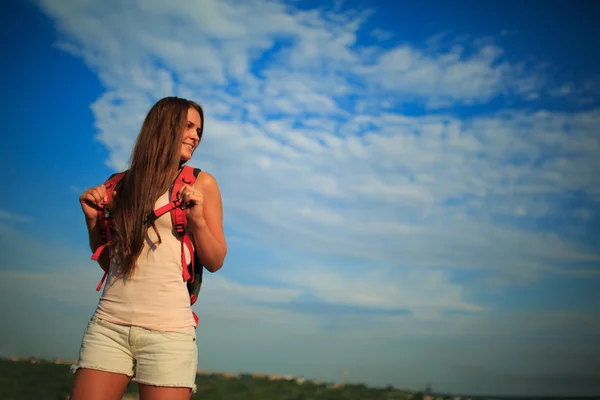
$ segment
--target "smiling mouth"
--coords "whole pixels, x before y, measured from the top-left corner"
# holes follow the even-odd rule
[[[193,145],[187,144],[185,144],[189,149],[193,151]]]

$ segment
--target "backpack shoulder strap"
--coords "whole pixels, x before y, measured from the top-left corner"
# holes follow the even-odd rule
[[[101,211],[98,215],[98,222],[102,228],[101,233],[103,239],[106,243],[110,239],[109,235],[108,222],[108,211],[107,206],[111,203],[113,195],[115,188],[123,176],[125,172],[120,172],[111,175],[105,182],[104,184],[106,188],[106,196],[107,202],[100,206]],[[101,251],[104,249],[104,245],[96,251],[99,257]],[[91,258],[95,260],[98,258],[96,257]]]
[[[111,175],[105,182],[104,184],[106,188],[106,196],[107,202],[100,206],[100,211],[98,215],[98,223],[100,227],[100,232],[104,243],[98,247],[91,257],[92,260],[97,261],[103,252],[107,247],[110,238],[109,217],[108,206],[111,202],[115,188],[123,176],[125,172],[120,172]],[[100,291],[108,272],[108,267],[104,270],[104,274],[95,291]],[[108,248],[109,252],[110,248]]]
[[[189,169],[185,169],[180,171],[175,180],[172,187],[170,188],[171,192],[168,203],[161,207],[152,211],[145,219],[145,223],[151,223],[167,212],[171,212],[172,220],[174,227],[176,227],[178,235],[181,235],[186,225],[186,219],[184,218],[185,212],[175,210],[174,214],[172,209],[180,207],[180,203],[176,196],[183,184],[194,185],[196,177],[197,177],[200,170],[195,168],[191,173]]]
[[[109,177],[105,183],[107,200],[107,204],[110,204],[114,190],[117,185],[118,184],[125,173],[125,171],[113,174]]]
[[[170,210],[171,220],[177,236],[181,243],[181,251],[182,273],[184,281],[187,281],[193,278],[193,277],[188,270],[185,255],[185,247],[187,247],[193,261],[193,255],[194,249],[190,238],[186,231],[187,219],[187,215],[186,210],[181,208],[181,204],[177,198],[178,191],[185,185],[193,186],[196,179],[196,175],[194,175],[194,169],[188,166],[184,166],[175,180],[170,197],[170,203],[174,205]]]
[[[175,208],[171,210],[172,223],[175,228],[178,235],[182,236],[186,234],[185,227],[186,229],[186,211],[179,207],[179,202],[177,198],[177,194],[181,187],[185,185],[193,186],[200,171],[199,169],[193,168],[188,166],[184,166],[178,176],[174,183],[170,198],[171,203],[177,204]]]
[[[100,214],[100,218],[105,221],[108,216],[107,206],[112,202],[113,194],[118,184],[126,172],[120,172],[112,175],[109,178],[105,183],[106,193],[106,197],[107,201],[105,205],[102,206],[105,212]]]

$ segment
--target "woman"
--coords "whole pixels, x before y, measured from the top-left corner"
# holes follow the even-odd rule
[[[105,205],[110,213],[110,239],[108,246],[110,253],[104,251],[98,261],[109,274],[95,313],[84,332],[71,395],[70,400],[121,399],[132,377],[138,382],[140,400],[189,399],[194,390],[197,366],[196,321],[191,310],[189,293],[182,275],[182,250],[188,263],[193,256],[181,246],[168,212],[149,224],[145,217],[169,202],[173,183],[178,176],[181,167],[190,159],[201,140],[204,122],[202,108],[192,101],[174,97],[159,100],[146,116],[132,153],[131,165],[116,185],[109,205],[105,184],[90,188],[81,194],[80,202],[86,221],[92,253],[104,243],[98,221]],[[200,172],[194,184],[182,186],[177,195],[181,207],[185,209],[186,227],[197,257],[197,268],[204,267],[212,273],[222,268],[227,251],[223,229],[221,196],[216,180],[207,172]]]

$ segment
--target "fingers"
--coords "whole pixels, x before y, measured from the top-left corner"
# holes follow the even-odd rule
[[[181,203],[181,208],[188,208],[192,206],[197,204],[201,204],[203,200],[202,192],[193,187],[185,185],[178,191],[178,198]]]
[[[107,202],[106,195],[106,189],[104,185],[100,185],[95,187],[94,187],[87,190],[82,194],[81,198],[99,207],[103,204]]]
[[[102,186],[98,186],[94,188],[93,187],[92,193],[97,205],[103,204],[107,201],[106,196],[106,190],[103,184]]]

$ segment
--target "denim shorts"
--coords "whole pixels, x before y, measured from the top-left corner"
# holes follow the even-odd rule
[[[132,326],[117,325],[94,316],[85,329],[77,363],[71,367],[74,373],[78,368],[88,368],[122,374],[132,377],[134,381],[143,384],[166,387],[189,387],[195,394],[196,390],[195,380],[197,371],[197,354],[196,331],[194,327],[179,331],[158,331]]]

